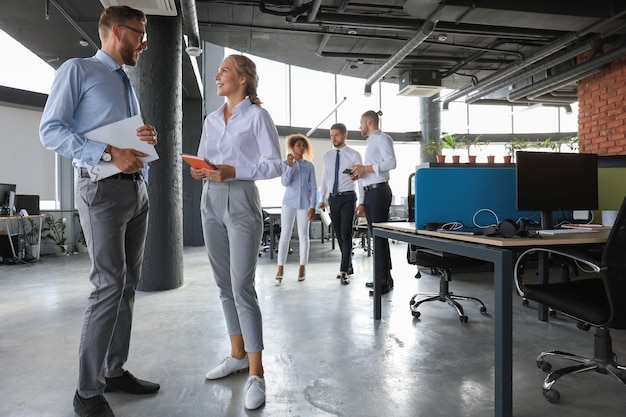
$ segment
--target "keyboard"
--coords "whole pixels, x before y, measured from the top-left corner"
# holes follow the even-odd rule
[[[563,229],[538,230],[539,235],[546,235],[550,236],[557,235],[577,234],[592,233],[596,233],[597,230],[581,228],[561,228]]]

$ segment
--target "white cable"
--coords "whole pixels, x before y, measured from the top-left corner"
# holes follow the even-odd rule
[[[480,228],[485,228],[493,226],[499,224],[499,220],[497,215],[493,210],[486,208],[482,208],[475,212],[472,219],[474,226]],[[485,225],[478,225],[476,222],[476,218],[478,214],[482,212],[483,211],[485,211],[490,213],[494,216],[495,220],[495,224]]]

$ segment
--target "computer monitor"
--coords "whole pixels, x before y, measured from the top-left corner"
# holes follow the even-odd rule
[[[15,204],[16,184],[4,184],[0,183],[0,215],[6,216],[11,215]]]
[[[541,211],[541,229],[554,229],[553,211],[588,210],[598,210],[598,158],[596,154],[540,152],[527,152],[517,151],[516,156],[516,209],[524,211]]]

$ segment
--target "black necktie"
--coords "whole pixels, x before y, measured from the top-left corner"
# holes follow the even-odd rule
[[[132,116],[136,114],[134,107],[134,97],[132,92],[132,88],[129,80],[125,72],[122,68],[118,68],[116,71],[120,74],[123,80],[126,92],[127,100],[127,110],[128,116]]]
[[[334,178],[334,182],[332,194],[334,195],[338,193],[339,172],[340,160],[339,150],[336,151],[335,167]]]

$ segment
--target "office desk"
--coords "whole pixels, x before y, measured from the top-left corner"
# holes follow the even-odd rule
[[[494,315],[495,393],[495,417],[512,417],[512,306],[514,251],[529,247],[548,246],[599,244],[605,242],[608,236],[608,231],[593,233],[544,237],[543,239],[533,238],[508,238],[451,234],[421,230],[416,230],[414,222],[394,222],[390,223],[373,223],[372,232],[374,239],[394,239],[430,249],[487,261],[494,264],[494,298],[495,308]],[[374,320],[381,320],[381,281],[373,276],[374,288]],[[376,264],[372,270],[376,271]]]
[[[0,232],[6,232],[11,250],[12,255],[14,260],[18,260],[16,249],[13,244],[12,236],[20,235],[20,229],[19,225],[14,231],[12,228],[12,223],[27,219],[39,219],[39,232],[37,237],[37,241],[40,246],[41,242],[41,237],[44,215],[30,215],[26,216],[14,216],[0,217],[0,226],[4,225],[0,228]],[[35,259],[39,260],[39,255],[38,253]],[[27,231],[22,230],[22,234]]]

